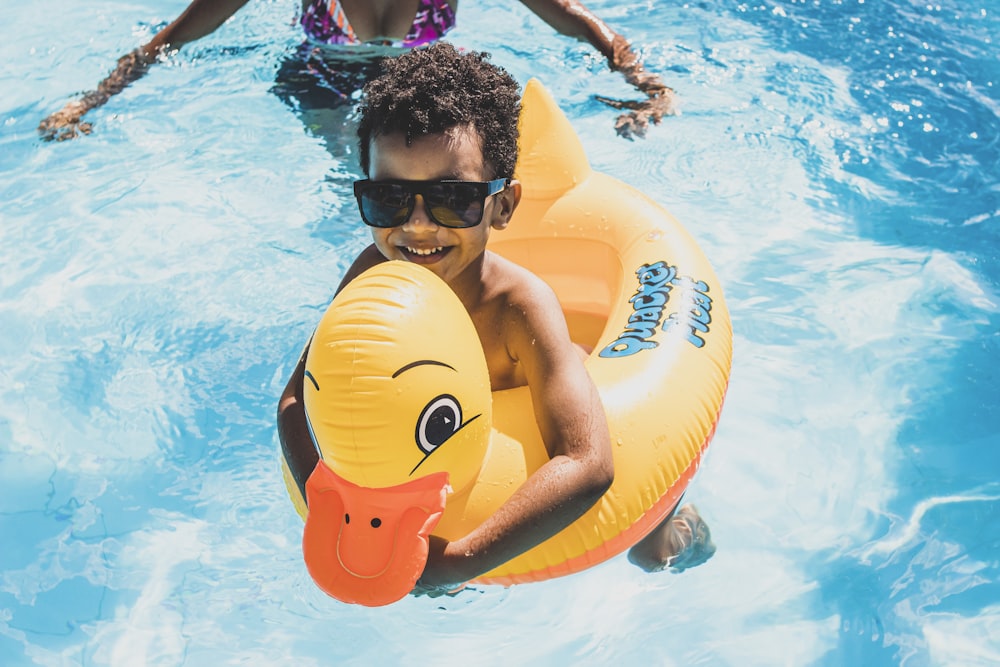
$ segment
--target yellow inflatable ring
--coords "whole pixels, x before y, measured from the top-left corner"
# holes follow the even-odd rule
[[[698,467],[716,427],[728,383],[732,351],[731,323],[716,274],[688,233],[663,207],[617,179],[592,171],[576,134],[548,92],[534,79],[525,88],[521,121],[521,152],[516,174],[523,187],[522,201],[508,229],[493,234],[489,248],[540,275],[557,293],[575,341],[593,350],[585,363],[599,390],[611,429],[615,469],[614,483],[597,504],[561,533],[475,580],[480,583],[507,585],[541,580],[581,571],[625,551],[654,529],[676,505]],[[305,409],[322,460],[307,483],[308,509],[284,464],[286,486],[306,524],[303,547],[309,572],[324,591],[345,602],[379,606],[402,598],[413,588],[426,560],[428,534],[457,540],[488,517],[548,457],[534,419],[527,387],[490,393],[486,367],[472,322],[451,290],[431,272],[413,264],[390,262],[375,267],[352,282],[335,299],[314,334],[306,363]]]

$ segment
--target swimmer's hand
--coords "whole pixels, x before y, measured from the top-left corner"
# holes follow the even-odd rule
[[[630,110],[618,117],[615,127],[619,135],[630,139],[636,136],[644,137],[650,123],[658,124],[663,116],[677,114],[675,95],[674,91],[664,83],[658,75],[645,70],[639,57],[623,37],[617,35],[613,41],[613,53],[609,60],[610,67],[623,74],[627,82],[646,95],[647,99],[639,101],[618,100],[601,96],[595,96],[600,101],[619,110],[625,109]]]
[[[629,109],[628,113],[621,114],[616,121],[615,128],[618,134],[624,138],[631,139],[636,136],[644,137],[650,123],[658,124],[663,116],[677,114],[674,103],[674,95],[672,90],[667,88],[662,94],[651,96],[646,100],[639,101],[621,100],[596,95],[595,99],[616,109]]]
[[[38,127],[43,139],[61,141],[92,133],[92,124],[82,121],[82,117],[89,111],[103,105],[113,96],[120,92],[131,83],[139,79],[156,59],[155,52],[148,52],[143,48],[139,48],[119,58],[115,70],[99,84],[97,89],[84,94],[80,99],[69,102],[59,111],[45,118]]]
[[[50,115],[40,122],[38,130],[45,141],[62,141],[75,138],[81,135],[86,135],[92,133],[92,125],[82,120],[83,115],[88,111],[87,105],[82,100],[74,100],[65,105],[61,110]]]

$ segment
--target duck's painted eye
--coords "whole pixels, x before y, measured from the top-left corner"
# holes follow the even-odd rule
[[[455,397],[445,394],[437,397],[428,403],[422,412],[416,426],[415,439],[418,446],[422,451],[428,454],[445,442],[462,426],[462,412],[460,404]]]

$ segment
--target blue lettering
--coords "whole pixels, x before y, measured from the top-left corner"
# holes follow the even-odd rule
[[[663,307],[669,299],[669,286],[665,291],[657,292],[651,294],[637,293],[629,299],[635,309],[655,307],[660,307],[661,312]]]
[[[633,308],[623,331],[616,339],[602,349],[599,355],[608,359],[632,355],[640,351],[657,347],[659,342],[652,340],[658,330],[666,331],[674,327],[681,327],[686,340],[699,349],[705,345],[704,335],[710,330],[712,298],[708,296],[709,287],[705,282],[688,277],[678,276],[676,267],[670,266],[663,261],[641,265],[636,271],[639,286],[629,301]],[[678,310],[664,318],[664,311],[673,290],[677,290]]]
[[[705,340],[700,334],[707,334],[710,328],[712,299],[707,295],[708,285],[702,281],[694,281],[689,278],[679,278],[674,284],[681,289],[679,311],[670,315],[663,326],[664,331],[674,326],[683,328],[686,340],[699,349],[705,345]]]
[[[664,261],[660,261],[653,264],[641,265],[636,272],[640,285],[654,284],[655,283],[662,284],[673,280],[676,275],[676,269],[667,265]]]
[[[662,314],[662,308],[649,307],[651,308],[637,308],[634,313],[630,315],[628,322],[630,323],[642,321],[658,323],[660,321]]]
[[[614,358],[632,355],[641,350],[655,348],[659,344],[654,341],[649,341],[628,337],[620,337],[601,350],[599,356],[607,358]]]

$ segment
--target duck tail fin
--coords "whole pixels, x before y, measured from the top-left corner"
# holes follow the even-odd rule
[[[553,198],[571,189],[587,178],[592,171],[579,138],[569,121],[547,89],[537,79],[533,78],[526,83],[523,95],[520,122],[519,157],[514,176],[521,181],[525,198]]]

